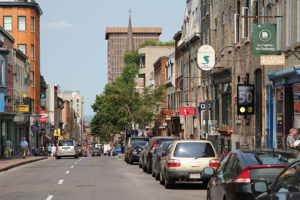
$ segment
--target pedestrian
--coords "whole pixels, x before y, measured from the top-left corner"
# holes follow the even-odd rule
[[[6,143],[5,144],[5,157],[7,158],[11,158],[12,156],[12,141],[11,143],[10,139],[7,139]]]
[[[48,152],[48,156],[51,156],[52,147],[50,143],[49,143],[47,148]]]
[[[20,143],[20,144],[22,151],[22,158],[25,159],[27,154],[28,148],[28,142],[27,142],[25,137],[23,137]]]
[[[297,139],[297,129],[295,128],[291,128],[290,131],[289,135],[287,136],[286,143],[286,148],[289,149],[293,149],[295,148],[294,144]]]
[[[227,156],[228,152],[228,148],[226,145],[223,151],[222,150],[221,160],[222,160]]]
[[[54,157],[55,157],[56,148],[54,144],[52,144],[51,152],[51,156]]]

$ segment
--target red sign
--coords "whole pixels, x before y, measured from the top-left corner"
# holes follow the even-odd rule
[[[182,115],[194,115],[195,110],[194,107],[180,107],[179,114]]]
[[[46,122],[47,120],[48,115],[47,114],[46,110],[42,110],[40,113],[40,122]]]

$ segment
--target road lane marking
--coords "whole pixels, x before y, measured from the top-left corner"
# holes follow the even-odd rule
[[[66,170],[66,174],[69,174],[70,173],[69,169],[67,172]]]
[[[61,184],[65,181],[62,179],[60,180],[59,180],[58,184]]]
[[[73,166],[70,167],[71,169],[75,167]]]
[[[77,163],[78,162],[73,163],[76,165]]]
[[[53,200],[51,199],[55,196],[52,195],[49,195],[46,200]]]

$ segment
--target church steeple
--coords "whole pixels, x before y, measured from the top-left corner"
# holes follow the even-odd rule
[[[128,41],[127,47],[127,51],[132,51],[134,50],[133,39],[132,27],[131,18],[131,8],[129,11],[129,19],[128,32],[128,36],[127,43]]]

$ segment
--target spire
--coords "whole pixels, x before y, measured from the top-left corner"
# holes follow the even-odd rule
[[[128,42],[127,51],[131,51],[134,50],[133,39],[132,27],[131,20],[131,12],[132,12],[130,8],[129,13],[129,18],[128,33],[128,40],[127,40]]]

